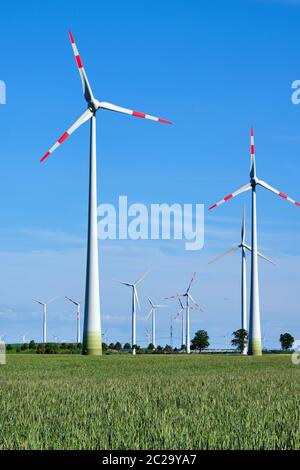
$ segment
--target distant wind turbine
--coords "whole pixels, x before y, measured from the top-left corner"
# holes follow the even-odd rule
[[[174,317],[175,319],[181,316],[181,347],[184,346],[185,346],[185,337],[184,318],[184,314],[185,308],[178,294],[178,301],[180,305],[180,309]]]
[[[147,321],[152,315],[152,321],[151,338],[151,342],[153,345],[155,349],[156,347],[156,309],[159,308],[168,308],[168,305],[166,305],[154,304],[150,298],[148,296],[148,300],[149,302],[151,307],[147,316],[146,319]]]
[[[202,309],[199,305],[193,298],[190,292],[192,284],[194,281],[196,274],[195,272],[194,272],[188,287],[184,294],[177,294],[170,297],[166,297],[166,299],[176,299],[174,298],[184,297],[186,300],[185,313],[186,311],[186,339],[185,337],[186,353],[190,355],[190,309],[192,308],[190,305],[190,301],[193,303],[196,308],[202,311]]]
[[[45,302],[38,300],[33,299],[35,300],[33,301],[43,306],[43,343],[45,344],[47,341],[47,305],[51,303],[58,298],[56,297],[55,297]]]
[[[136,308],[137,306],[140,310],[140,307],[137,290],[137,286],[142,282],[149,272],[150,271],[146,271],[142,276],[135,281],[135,283],[130,283],[118,280],[114,281],[121,284],[132,288],[132,354],[136,356],[136,347],[135,349],[136,343]]]
[[[76,317],[77,321],[77,343],[78,345],[81,341],[80,324],[81,320],[80,307],[81,303],[74,300],[66,296],[65,297],[65,298],[75,305],[77,306],[77,313]]]
[[[85,305],[84,320],[83,343],[83,353],[91,355],[102,355],[100,308],[99,281],[98,250],[97,223],[97,184],[96,161],[96,112],[103,109],[164,123],[171,124],[166,120],[99,100],[94,97],[93,93],[73,36],[71,32],[69,32],[71,42],[76,62],[82,82],[84,97],[87,103],[87,108],[79,118],[56,142],[39,161],[44,162],[66,139],[84,123],[90,120],[90,146],[89,189],[88,234],[86,276]]]
[[[246,220],[245,209],[244,207],[242,222],[241,235],[241,239],[240,243],[227,251],[225,253],[210,261],[209,264],[211,264],[235,252],[241,248],[242,261],[241,270],[241,328],[248,331],[247,310],[247,299],[246,262],[246,250],[251,251],[251,247],[247,245],[245,241],[246,235]],[[274,265],[273,261],[266,257],[258,251],[257,254],[258,256]],[[247,353],[247,345],[246,342],[243,350],[241,354],[246,355]]]
[[[251,127],[250,136],[250,153],[251,157],[250,174],[250,182],[240,188],[227,196],[209,208],[210,211],[223,203],[242,193],[251,189],[252,195],[252,230],[251,273],[250,307],[248,354],[262,356],[261,326],[259,295],[258,266],[257,233],[256,195],[256,187],[260,186],[274,193],[295,205],[300,206],[300,203],[292,199],[285,194],[279,191],[264,181],[257,178],[256,171],[255,151],[254,140],[254,131]]]

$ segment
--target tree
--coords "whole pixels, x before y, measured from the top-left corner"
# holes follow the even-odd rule
[[[31,340],[29,344],[29,349],[33,349],[32,350],[36,349],[37,345],[36,347],[36,344],[34,340]]]
[[[115,345],[113,344],[115,343],[110,343],[108,347],[108,349],[114,350]]]
[[[45,349],[46,351],[45,345],[42,343],[41,343],[37,345],[37,354],[45,354]]]
[[[166,344],[164,348],[164,353],[165,353],[169,354],[172,353],[172,347],[170,345]]]
[[[108,345],[106,343],[102,342],[102,351],[105,352],[107,351],[108,347]]]
[[[129,344],[128,342],[124,344],[123,349],[127,351],[131,349],[131,347],[130,342]]]
[[[148,352],[153,352],[155,348],[153,344],[154,343],[149,343],[148,348],[147,346]]]
[[[286,351],[290,349],[293,345],[294,341],[294,337],[291,334],[287,333],[283,333],[285,334],[281,334],[279,340],[281,344],[282,350]]]
[[[58,344],[56,343],[46,343],[45,348],[44,354],[57,354],[58,352]]]
[[[144,352],[140,346],[136,344],[132,346],[133,347],[131,348],[136,350],[136,354],[142,354]]]
[[[114,347],[115,350],[120,351],[122,348],[122,346],[120,342],[116,342],[115,346]]]
[[[241,353],[242,353],[247,343],[248,338],[248,334],[246,330],[242,328],[233,332],[232,335],[234,337],[231,341],[232,346],[236,347],[237,350]]]
[[[204,349],[208,348],[209,344],[209,337],[207,331],[203,330],[198,330],[195,334],[195,335],[191,342],[193,344],[192,345],[191,349],[198,350],[201,352]]]

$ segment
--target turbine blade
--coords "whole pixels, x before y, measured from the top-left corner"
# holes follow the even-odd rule
[[[135,284],[133,287],[134,291],[134,295],[138,306],[138,309],[141,310],[137,291]]]
[[[128,287],[133,287],[133,284],[130,284],[130,283],[119,280],[114,280],[113,282],[122,284],[123,285],[130,286]]]
[[[258,251],[257,253],[259,257],[260,257],[273,265],[276,266],[276,263],[275,263],[270,259],[264,255],[260,252]]]
[[[147,271],[143,273],[143,275],[139,278],[138,278],[134,284],[136,286],[141,283],[148,274],[149,274],[150,270],[147,270]]]
[[[74,304],[78,306],[79,304],[80,306],[80,302],[77,302],[66,296],[64,297]]]
[[[153,308],[151,308],[146,318],[146,321],[149,319],[153,311]]]
[[[129,109],[122,107],[106,102],[100,102],[100,108],[106,109],[112,111],[126,114],[155,121],[167,124],[171,124],[171,122],[167,120],[163,119],[143,113]]]
[[[88,103],[93,99],[93,95],[84,67],[80,56],[73,36],[71,31],[69,31],[69,33],[70,39],[76,62],[80,75],[81,78],[84,95],[85,98]]]
[[[40,160],[40,162],[42,162],[54,152],[69,136],[79,127],[88,120],[90,119],[93,114],[88,108],[71,127],[64,133],[50,149]]]
[[[254,131],[253,126],[250,130],[250,154],[251,158],[250,167],[250,174],[251,178],[255,178],[256,174],[256,169],[255,154],[254,135]]]
[[[178,300],[180,304],[182,310],[180,311],[184,310],[185,307],[184,307],[182,302],[180,298],[178,296]]]
[[[236,245],[236,246],[226,251],[226,252],[210,261],[209,262],[208,264],[211,264],[231,254],[232,253],[236,252],[240,247],[240,245]]]
[[[243,244],[245,241],[246,222],[246,210],[244,205],[243,214],[242,220],[241,237],[241,243]]]
[[[276,266],[276,262],[275,264],[271,259],[268,258],[260,252],[258,250],[257,254],[258,256],[267,261],[275,266]],[[251,247],[246,244],[242,245],[250,252],[252,251]]]
[[[54,301],[59,297],[57,296],[56,296],[52,298],[46,302],[44,303],[48,304],[52,303]]]
[[[165,305],[158,304],[153,306],[155,307],[153,308],[169,308],[169,305]]]
[[[285,194],[279,191],[264,181],[262,180],[258,180],[257,183],[261,186],[270,191],[276,194],[286,200],[298,206],[300,206],[300,203],[294,200]]]
[[[197,308],[198,309],[202,311],[203,311],[203,310],[199,304],[195,301],[191,294],[188,294],[189,297]]]
[[[237,190],[231,194],[227,196],[210,207],[209,210],[211,210],[217,207],[223,203],[244,192],[250,189],[252,184],[248,183]]]
[[[44,305],[44,303],[38,300],[34,299],[33,300],[33,301],[40,304],[40,305]]]
[[[188,287],[187,292],[188,293],[195,278],[196,274],[196,272],[194,272],[191,279],[190,283]]]
[[[154,305],[152,301],[148,296],[148,300],[151,306],[152,308],[153,306]]]

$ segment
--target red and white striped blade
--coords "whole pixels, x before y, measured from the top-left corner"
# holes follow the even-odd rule
[[[76,62],[80,75],[82,83],[84,95],[87,102],[91,101],[93,97],[93,95],[84,67],[75,42],[73,35],[71,31],[69,31],[69,34]]]
[[[250,189],[252,184],[248,183],[237,190],[231,194],[230,194],[210,207],[209,210],[211,210],[217,207],[223,203],[244,192]]]
[[[193,309],[199,309],[197,310],[203,311],[202,307],[195,301],[191,294],[188,294],[189,298],[191,299],[194,304],[194,307],[189,307]]]
[[[250,154],[251,158],[250,169],[250,175],[253,179],[255,177],[256,173],[255,154],[254,135],[254,129],[255,128],[251,127],[250,132]]]
[[[258,180],[257,183],[263,187],[276,194],[279,196],[295,205],[300,206],[300,203],[294,200],[285,194],[279,191],[273,187],[269,185],[269,184],[262,180]]]
[[[68,129],[46,153],[40,160],[40,162],[42,162],[52,154],[69,136],[79,127],[88,120],[90,119],[93,114],[88,108],[73,125]]]
[[[136,111],[122,107],[110,103],[104,102],[100,102],[100,108],[101,108],[113,111],[130,115],[137,117],[143,118],[159,122],[167,124],[171,124],[171,122],[164,119],[160,118]]]

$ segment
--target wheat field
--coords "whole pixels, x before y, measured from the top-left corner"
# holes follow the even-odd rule
[[[134,357],[127,355],[92,357],[69,355],[22,355],[12,354],[7,357],[7,364],[0,366],[0,449],[158,449],[300,449],[300,366],[293,365],[289,355],[266,355],[260,358],[254,357],[199,355],[142,355]]]

